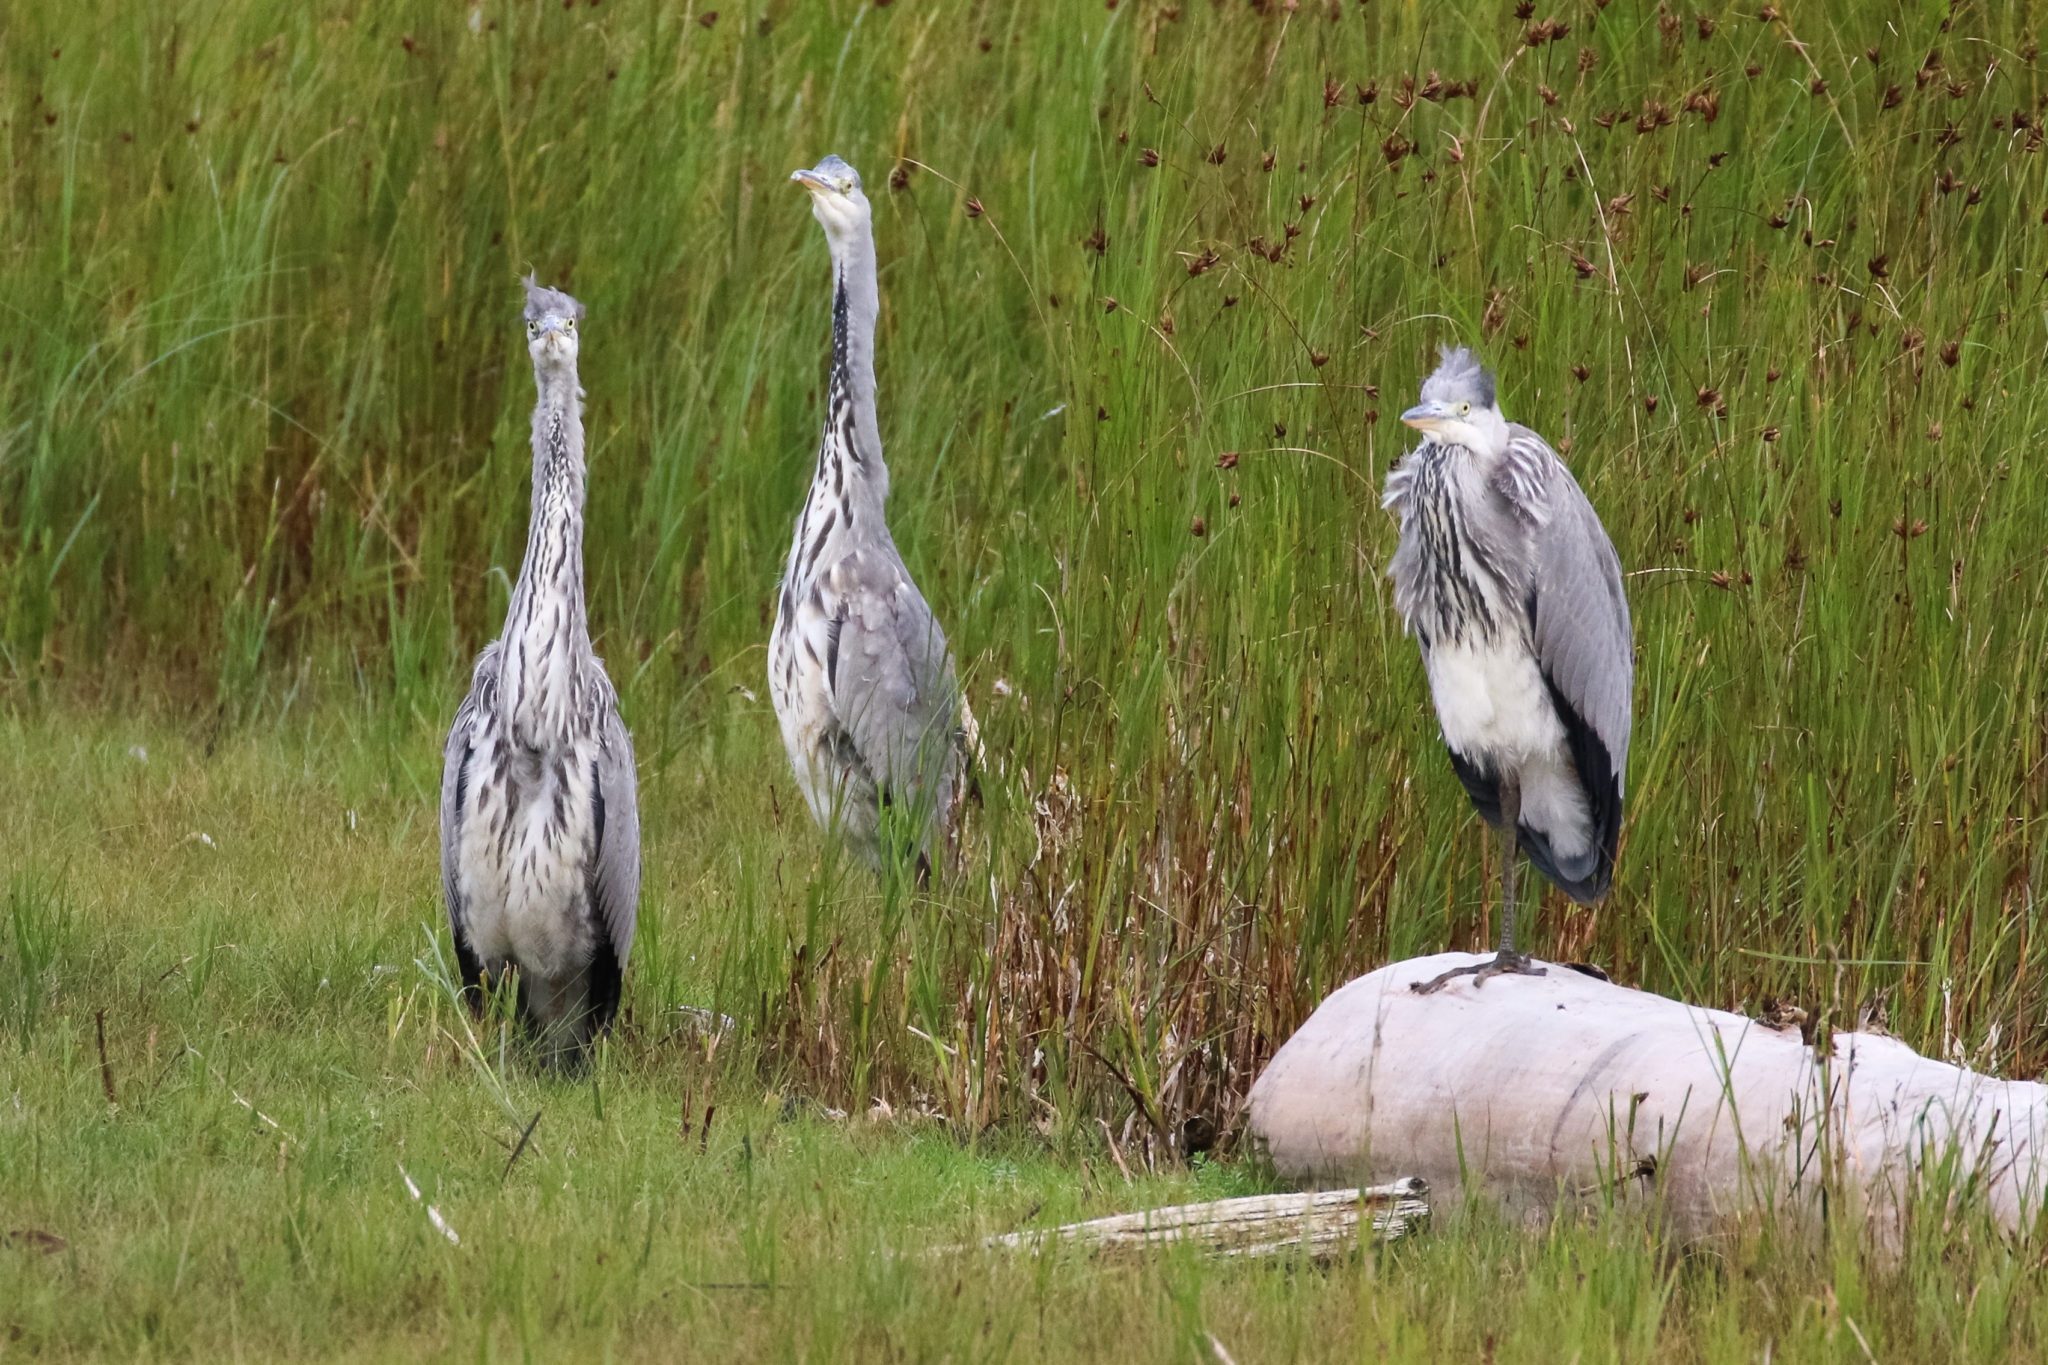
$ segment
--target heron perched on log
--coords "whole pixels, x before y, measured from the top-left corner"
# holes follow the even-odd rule
[[[1493,377],[1468,349],[1445,347],[1439,368],[1422,384],[1421,403],[1401,415],[1424,439],[1387,477],[1383,503],[1398,514],[1402,537],[1389,567],[1397,610],[1418,642],[1450,761],[1479,813],[1504,836],[1500,943],[1490,962],[1447,972],[1415,989],[1432,992],[1459,975],[1543,974],[1515,949],[1516,863],[1521,852],[1553,883],[1581,904],[1598,901],[1610,887],[1621,819],[1633,683],[1632,631],[1618,557],[1589,501],[1562,460],[1538,434],[1501,416]]]
[[[890,482],[877,426],[874,352],[879,300],[871,210],[856,170],[835,155],[790,178],[807,191],[829,247],[833,276],[833,336],[824,427],[809,493],[797,520],[780,588],[767,665],[771,695],[796,778],[817,821],[878,867],[888,854],[915,858],[919,881],[929,879],[931,831],[948,823],[961,770],[960,699],[946,637],[904,565],[883,515]]]
[[[578,364],[581,303],[528,277],[524,326],[539,393],[532,421],[533,469],[528,542],[501,637],[483,650],[446,742],[441,805],[442,866],[451,927],[466,994],[474,1009],[483,1003],[483,983],[516,968],[518,1014],[554,1063],[575,1059],[615,1018],[636,922],[641,866],[633,742],[619,715],[617,695],[591,645],[582,578],[586,468]]]

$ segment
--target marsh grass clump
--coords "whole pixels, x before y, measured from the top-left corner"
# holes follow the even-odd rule
[[[5,927],[9,932],[4,962],[0,962],[7,1013],[6,1024],[21,1049],[27,1051],[44,1016],[58,1003],[61,974],[73,942],[73,914],[60,886],[47,873],[21,866],[12,874],[7,885]]]

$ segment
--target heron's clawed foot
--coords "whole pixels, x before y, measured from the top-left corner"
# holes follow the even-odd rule
[[[1526,955],[1511,951],[1499,951],[1491,960],[1448,970],[1427,982],[1411,982],[1411,990],[1418,994],[1430,994],[1438,991],[1454,978],[1472,976],[1475,988],[1481,987],[1488,978],[1504,974],[1543,976],[1547,974],[1546,969],[1537,965]]]

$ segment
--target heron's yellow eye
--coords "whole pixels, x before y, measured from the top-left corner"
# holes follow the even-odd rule
[[[526,330],[530,339],[537,336],[539,331],[539,326],[537,322],[533,321],[528,321]]]
[[[843,194],[849,194],[853,187],[851,180],[842,179],[838,181],[838,189]]]
[[[1469,414],[1471,407],[1470,402],[1466,403],[1461,403],[1458,410],[1461,415]]]
[[[567,332],[572,333],[576,332],[576,323],[574,319],[568,319],[565,324],[565,328]]]

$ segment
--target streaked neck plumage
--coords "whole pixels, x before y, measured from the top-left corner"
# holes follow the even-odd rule
[[[528,544],[507,617],[503,638],[500,681],[503,709],[520,744],[535,750],[565,739],[582,689],[581,665],[591,654],[583,578],[583,522],[586,478],[580,388],[574,366],[536,366],[539,395],[532,422],[533,473]]]
[[[863,220],[845,233],[827,233],[834,273],[832,362],[828,383],[827,433],[821,447],[813,494],[828,484],[855,516],[870,514],[879,523],[888,491],[888,476],[878,429],[874,364],[875,332],[879,309],[877,266],[871,224]]]
[[[1495,453],[1482,449],[1492,432],[1464,427],[1454,433],[1429,432],[1390,482],[1388,503],[1399,508],[1404,539],[1392,568],[1397,609],[1426,652],[1440,644],[1490,642],[1516,623],[1506,601],[1507,584],[1500,556],[1478,533],[1466,508],[1472,489],[1483,486],[1488,471],[1505,449],[1505,439]]]

